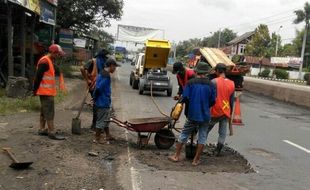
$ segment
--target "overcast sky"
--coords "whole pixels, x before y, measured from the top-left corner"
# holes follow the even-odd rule
[[[177,41],[186,40],[190,38],[199,38],[210,35],[210,33],[226,27],[232,29],[240,35],[245,32],[253,30],[258,24],[263,23],[268,24],[270,32],[277,31],[282,24],[283,28],[278,32],[282,37],[283,44],[290,42],[295,35],[296,28],[300,28],[304,25],[295,25],[291,23],[295,17],[293,11],[297,9],[301,9],[306,1],[304,0],[124,0],[123,18],[119,21],[111,21],[112,27],[104,29],[115,36],[118,24],[132,25],[136,26],[147,27],[165,30],[166,38],[171,41]]]

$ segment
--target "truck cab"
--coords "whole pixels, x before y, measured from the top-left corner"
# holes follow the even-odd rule
[[[148,40],[146,43],[145,53],[140,53],[136,56],[134,65],[134,69],[130,75],[130,84],[134,89],[138,89],[141,96],[146,91],[150,91],[152,86],[152,91],[167,91],[167,96],[171,96],[173,87],[170,81],[170,77],[168,76],[166,68],[168,60],[168,56],[170,51],[170,44],[168,41],[160,40]]]

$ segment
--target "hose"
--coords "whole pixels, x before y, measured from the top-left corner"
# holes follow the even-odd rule
[[[162,111],[159,106],[156,102],[153,96],[153,83],[151,80],[151,98],[153,102],[157,109],[160,113],[161,114],[166,117],[171,117],[169,116]]]

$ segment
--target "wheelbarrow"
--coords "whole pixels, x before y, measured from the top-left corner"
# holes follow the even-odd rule
[[[151,118],[141,118],[131,119],[127,121],[123,122],[115,118],[110,118],[109,122],[112,122],[116,124],[121,127],[125,128],[130,131],[136,132],[138,133],[138,137],[137,142],[139,148],[141,148],[147,145],[148,145],[150,139],[153,133],[155,133],[154,140],[156,146],[160,149],[169,149],[174,143],[176,138],[172,130],[174,127],[175,123],[173,119],[169,117],[153,117]]]

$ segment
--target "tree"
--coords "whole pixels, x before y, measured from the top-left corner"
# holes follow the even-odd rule
[[[225,30],[219,31],[217,31],[212,34],[212,36],[203,38],[202,42],[202,46],[207,47],[218,47],[218,42],[220,33],[221,31],[220,45],[222,47],[226,45],[226,44],[232,40],[237,37],[236,33],[231,30],[227,28],[223,29]]]
[[[279,52],[278,55],[283,57],[292,56],[298,56],[297,49],[296,51],[296,46],[293,44],[285,44],[280,50],[279,48]]]
[[[112,35],[101,29],[96,27],[93,27],[89,33],[87,35],[98,38],[99,44],[98,44],[100,48],[109,48],[109,44],[113,43],[114,41],[113,35]]]
[[[298,10],[294,11],[297,17],[296,18],[294,21],[294,24],[298,24],[304,22],[305,22],[305,30],[303,38],[303,42],[302,46],[301,55],[302,63],[299,70],[299,78],[302,79],[302,77],[301,72],[302,72],[304,56],[305,56],[306,42],[309,25],[310,15],[310,5],[307,1],[304,6],[304,10]]]
[[[259,57],[261,58],[266,57],[270,57],[270,49],[267,47],[270,47],[271,38],[270,38],[268,26],[263,24],[260,24],[257,29],[256,27],[255,33],[252,38],[250,42],[246,45],[245,54],[251,56]]]
[[[271,36],[271,38],[268,48],[267,57],[269,57],[276,56],[277,41],[278,39],[278,54],[277,56],[279,56],[279,51],[281,48],[281,36],[276,34],[274,31]]]
[[[59,0],[57,10],[57,24],[64,28],[75,29],[73,30],[84,32],[90,31],[90,30],[94,24],[98,27],[105,26],[110,26],[110,19],[120,19],[122,15],[123,4],[123,0],[85,0],[81,1],[71,0]]]
[[[177,50],[176,51],[177,53],[177,57],[183,57],[187,55],[192,52],[192,50],[198,47],[201,47],[202,45],[201,39],[197,38],[193,38],[195,39],[191,39],[184,41],[180,42],[177,46]]]

